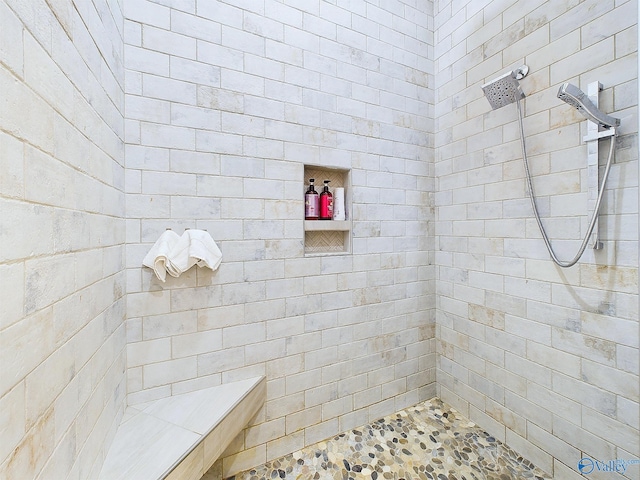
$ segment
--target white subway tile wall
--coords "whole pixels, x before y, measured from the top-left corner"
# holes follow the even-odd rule
[[[558,478],[578,478],[576,463],[583,455],[605,460],[639,458],[638,165],[637,2],[345,0],[90,0],[0,0],[0,359],[0,477],[95,479],[127,403],[133,404],[265,374],[269,387],[266,406],[231,444],[215,471],[229,475],[437,395]],[[479,86],[525,62],[532,70],[521,83],[526,94],[524,123],[539,209],[561,256],[571,255],[587,225],[585,120],[555,97],[559,84],[602,81],[601,108],[623,119],[599,225],[605,250],[587,253],[579,266],[560,271],[548,258],[527,198],[515,105],[492,112]],[[303,201],[305,164],[351,170],[352,255],[304,256]],[[163,284],[140,263],[150,247],[168,226],[180,234],[186,228],[208,229],[224,254],[217,272],[196,268]]]
[[[125,212],[125,178],[124,155],[124,112],[123,15],[121,2],[47,2],[0,1],[0,219],[0,433],[0,478],[95,478],[126,405]]]
[[[437,328],[437,394],[547,471],[562,479],[577,475],[577,463],[583,456],[601,459],[640,457],[639,419],[638,226],[637,2],[460,2],[438,1],[434,2],[436,99],[435,164]],[[515,104],[492,111],[479,86],[524,63],[530,67],[530,74],[520,82],[527,97],[523,102],[525,134],[537,199],[544,223],[561,258],[572,258],[587,227],[586,129],[583,117],[555,97],[561,82],[571,82],[586,90],[587,84],[596,80],[604,84],[600,107],[623,120],[601,216],[600,230],[604,251],[587,250],[581,263],[569,269],[560,269],[551,262],[535,222],[526,190]],[[627,478],[636,478],[639,471],[628,469]]]
[[[225,475],[339,432],[345,425],[358,425],[435,395],[435,309],[432,190],[433,128],[432,3],[400,0],[386,4],[319,1],[286,3],[277,0],[236,2],[200,0],[189,2],[133,2],[125,5],[126,95],[127,238],[138,240],[127,244],[127,292],[129,296],[128,403],[138,403],[216,383],[263,374],[267,376],[268,394],[265,409],[229,448],[223,462]],[[353,181],[353,256],[304,257],[303,243],[304,164],[350,169]],[[223,251],[223,261],[218,272],[196,269],[163,285],[140,263],[148,248],[167,227],[181,233],[185,227],[207,229]]]

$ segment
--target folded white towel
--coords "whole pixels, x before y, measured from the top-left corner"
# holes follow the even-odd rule
[[[167,272],[166,267],[169,255],[181,237],[171,230],[166,230],[154,244],[143,260],[143,265],[153,269],[158,279],[165,282]]]
[[[221,262],[222,254],[218,247],[207,231],[190,229],[185,231],[173,248],[169,254],[166,266],[167,271],[173,276],[177,276],[186,271],[196,264],[201,267],[206,266],[213,270],[217,269]]]

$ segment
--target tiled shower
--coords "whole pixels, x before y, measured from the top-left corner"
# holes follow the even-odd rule
[[[260,412],[226,450],[220,469],[227,476],[436,396],[559,479],[580,478],[576,463],[585,456],[602,460],[639,459],[638,188],[638,2],[631,1],[227,0],[0,0],[0,476],[15,479],[95,479],[126,407],[264,374],[268,397]],[[599,108],[622,119],[600,219],[601,251],[588,250],[579,265],[564,270],[553,265],[543,245],[527,196],[515,105],[491,111],[480,85],[523,63],[531,70],[523,81],[524,128],[540,212],[562,257],[571,256],[587,226],[586,121],[555,96],[560,84],[603,83]],[[162,284],[141,262],[164,230],[207,229],[224,254],[218,271],[195,268]],[[309,171],[336,175],[345,183],[348,223],[338,231],[318,232],[305,225],[303,197]],[[639,478],[640,470],[629,468],[626,478]]]

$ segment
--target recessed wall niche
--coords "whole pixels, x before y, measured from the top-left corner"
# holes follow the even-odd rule
[[[351,217],[351,182],[350,170],[312,165],[304,165],[303,196],[307,189],[311,178],[315,178],[316,191],[320,194],[323,189],[323,181],[329,180],[331,193],[335,193],[335,188],[342,187],[345,192],[345,203],[346,219],[341,221],[333,220],[304,220],[304,255],[309,256],[347,254],[351,253],[352,222]],[[302,213],[304,219],[304,210]]]

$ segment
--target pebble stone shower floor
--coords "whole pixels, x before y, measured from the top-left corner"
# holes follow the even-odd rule
[[[338,435],[332,438],[233,476],[228,480],[254,480],[285,479],[314,480],[334,479],[347,480],[418,480],[483,480],[548,479],[552,478],[506,445],[492,437],[439,399],[434,398],[363,426]]]

